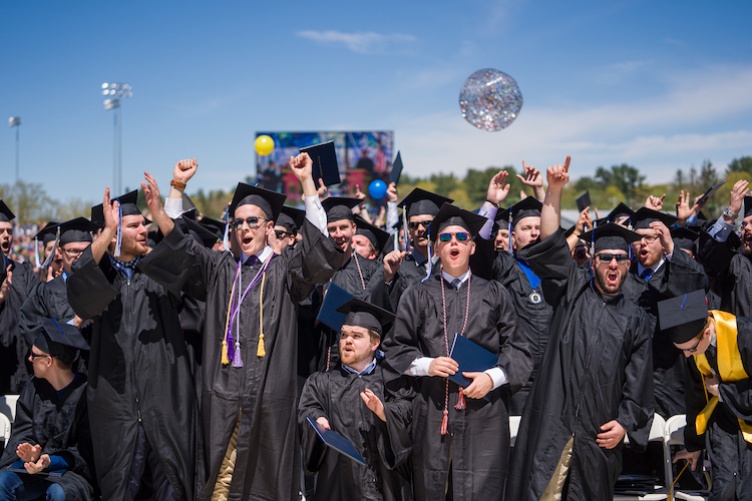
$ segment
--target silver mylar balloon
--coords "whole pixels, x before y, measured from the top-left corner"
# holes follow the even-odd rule
[[[463,85],[460,95],[460,107],[464,118],[475,127],[489,131],[498,131],[507,127],[516,119],[523,104],[523,98],[517,83],[514,78],[496,69],[483,69],[475,72],[467,78]]]

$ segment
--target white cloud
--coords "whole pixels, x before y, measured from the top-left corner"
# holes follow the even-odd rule
[[[298,37],[325,44],[341,44],[351,51],[359,53],[381,53],[393,48],[402,48],[417,41],[416,37],[410,35],[400,34],[383,34],[372,32],[347,33],[333,30],[324,31],[306,30],[295,33]]]

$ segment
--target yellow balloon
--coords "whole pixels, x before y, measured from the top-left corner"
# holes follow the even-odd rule
[[[256,138],[255,143],[255,150],[259,156],[266,156],[270,154],[273,150],[275,145],[273,140],[270,136],[266,135],[261,135]]]

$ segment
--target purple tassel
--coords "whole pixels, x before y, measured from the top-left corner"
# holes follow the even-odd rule
[[[243,367],[243,362],[242,360],[240,346],[238,342],[235,346],[234,352],[234,356],[232,359],[232,366],[238,368]]]

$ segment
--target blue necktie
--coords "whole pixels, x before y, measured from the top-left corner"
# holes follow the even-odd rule
[[[648,268],[643,271],[641,277],[647,282],[649,282],[653,274],[653,270]]]

